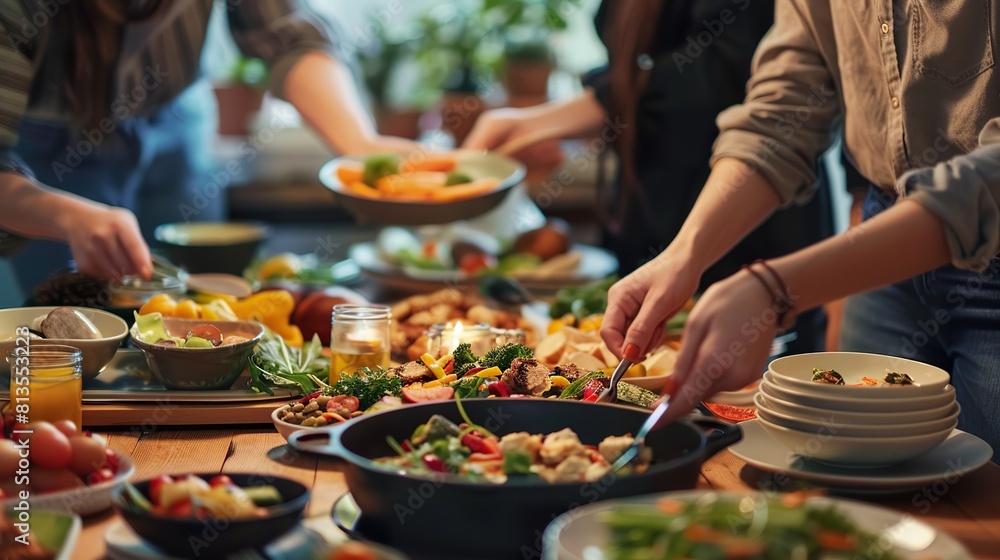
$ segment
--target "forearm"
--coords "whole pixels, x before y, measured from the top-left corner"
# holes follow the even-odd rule
[[[701,193],[678,234],[665,252],[678,253],[700,274],[723,256],[744,237],[780,206],[780,199],[765,177],[737,159],[723,158],[716,163]]]
[[[940,220],[918,202],[904,199],[889,209],[842,234],[792,254],[774,260],[770,263],[785,281],[795,299],[794,303],[796,311],[802,311],[845,296],[873,289],[912,277],[948,263],[950,259],[944,228]]]
[[[582,94],[567,100],[555,100],[521,110],[524,117],[534,123],[537,129],[558,129],[562,138],[582,135],[599,130],[607,117],[605,110],[596,99],[592,90],[586,89]]]
[[[0,228],[23,237],[45,239],[66,242],[68,226],[74,215],[82,210],[84,206],[96,204],[68,193],[38,186],[22,175],[15,173],[0,172],[0,198],[3,202],[4,210],[0,215]]]
[[[378,135],[359,96],[352,76],[347,68],[339,61],[325,53],[317,51],[303,55],[288,74],[284,88],[286,99],[293,104],[309,125],[313,127],[335,151],[341,154],[355,154],[370,151]]]

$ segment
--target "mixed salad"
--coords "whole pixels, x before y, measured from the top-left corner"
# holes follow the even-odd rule
[[[182,336],[172,336],[166,329],[163,323],[163,315],[158,312],[149,313],[141,315],[135,311],[135,331],[139,340],[145,343],[163,347],[192,348],[199,348],[204,349],[241,344],[251,339],[237,335],[223,336],[218,327],[209,323],[195,325]]]
[[[694,501],[662,499],[654,505],[625,506],[604,512],[601,517],[609,532],[609,542],[604,557],[611,560],[711,558],[785,560],[791,558],[806,560],[825,560],[859,558],[875,560],[889,560],[897,558],[890,547],[882,546],[878,537],[861,529],[831,506],[820,507],[806,503],[807,494],[793,493],[777,497],[732,499],[711,494]]]
[[[583,444],[576,433],[568,428],[545,435],[516,432],[499,437],[482,426],[471,422],[458,397],[455,403],[464,422],[457,424],[442,415],[434,415],[425,423],[417,427],[409,438],[400,443],[390,436],[386,440],[398,455],[376,459],[376,463],[386,468],[416,475],[451,474],[471,481],[502,484],[512,479],[537,480],[553,483],[597,481],[610,471],[610,465],[635,441],[631,435],[607,437],[596,445]],[[637,465],[628,468],[640,473],[648,467],[651,453],[644,447]]]

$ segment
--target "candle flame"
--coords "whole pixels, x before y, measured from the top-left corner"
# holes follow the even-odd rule
[[[453,331],[457,338],[459,335],[460,337],[463,332],[464,327],[461,321],[458,321],[455,325],[453,329]]]

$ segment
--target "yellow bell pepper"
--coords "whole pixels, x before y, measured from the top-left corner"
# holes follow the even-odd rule
[[[443,378],[447,375],[442,366],[440,366],[435,358],[428,353],[424,353],[421,357],[421,361],[427,366],[437,379]]]
[[[173,317],[189,319],[200,319],[200,306],[193,300],[188,299],[177,303]]]
[[[447,363],[453,359],[453,354],[446,354],[437,360],[437,364],[443,368],[449,364]]]
[[[503,372],[498,367],[494,366],[477,372],[475,375],[481,378],[489,378],[501,376]]]
[[[152,297],[140,307],[139,314],[142,315],[158,312],[163,316],[168,317],[174,316],[177,306],[177,302],[168,294],[159,294]]]
[[[285,290],[267,290],[229,304],[235,314],[240,320],[260,322],[284,339],[287,344],[294,346],[302,346],[303,338],[300,328],[291,324],[291,317],[294,310],[295,303],[291,293]]]
[[[549,377],[552,387],[562,388],[567,387],[570,383],[566,377],[558,375],[554,375]]]
[[[440,387],[446,384],[448,384],[457,380],[457,374],[449,374],[430,382],[423,383],[422,388],[429,388]]]

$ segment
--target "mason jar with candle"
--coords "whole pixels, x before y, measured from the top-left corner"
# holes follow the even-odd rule
[[[466,343],[470,345],[471,352],[477,356],[481,356],[493,348],[506,344],[513,343],[523,344],[526,338],[525,331],[518,329],[504,329],[493,327],[488,324],[477,324],[467,325],[459,322],[444,324],[434,324],[427,333],[428,341],[428,353],[439,357],[453,352],[459,344]]]
[[[391,313],[388,306],[374,305],[341,304],[333,307],[331,339],[331,360],[330,383],[335,383],[343,373],[354,374],[359,368],[385,368],[389,367],[390,347]]]
[[[67,419],[75,423],[78,429],[82,429],[82,354],[79,348],[65,345],[35,343],[29,346],[26,353],[24,348],[16,348],[7,356],[11,366],[10,397],[11,405],[28,404],[26,416],[30,422],[41,421],[54,422]]]

